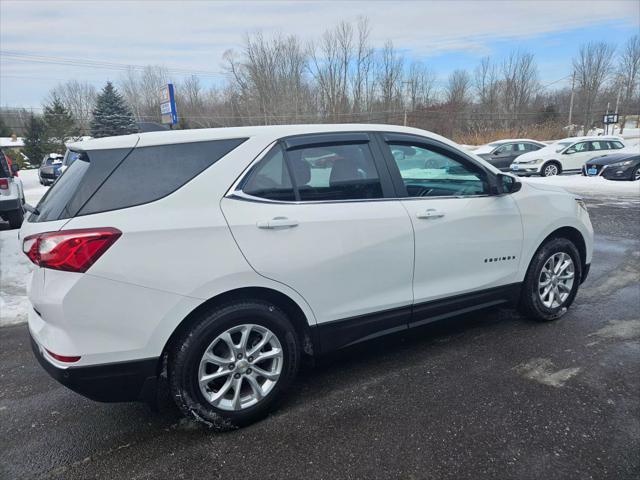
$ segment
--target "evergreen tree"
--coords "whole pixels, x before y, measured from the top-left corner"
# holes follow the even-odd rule
[[[113,86],[111,82],[107,82],[106,86],[98,96],[96,100],[96,105],[93,111],[93,118],[91,122],[91,135],[94,137],[104,137],[108,136],[129,134],[138,132],[138,128],[132,112],[122,97]]]
[[[26,132],[24,138],[24,154],[29,158],[29,162],[33,165],[40,165],[44,155],[50,153],[48,150],[48,140],[49,142],[46,123],[41,117],[31,114],[26,125]]]
[[[62,154],[64,154],[66,150],[65,142],[73,139],[78,136],[78,130],[74,118],[57,96],[54,95],[50,104],[44,106],[44,121],[46,125],[50,151]]]

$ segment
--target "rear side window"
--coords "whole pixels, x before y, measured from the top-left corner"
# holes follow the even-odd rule
[[[297,148],[285,151],[278,145],[269,154],[256,165],[239,187],[246,194],[266,199],[284,201],[331,201],[382,198],[383,194],[380,179],[368,144],[342,144]]]
[[[83,215],[124,208],[151,202],[168,195],[181,187],[246,140],[244,139],[233,139],[216,141],[165,145],[136,148],[131,152],[81,209],[78,214]]]
[[[295,178],[300,200],[306,201],[346,200],[379,198],[383,196],[381,183],[368,143],[358,144],[329,145],[323,146],[297,149],[286,152]]]
[[[181,187],[247,139],[232,139],[215,141],[165,145],[128,149],[96,150],[81,153],[46,194],[38,205],[39,215],[33,215],[29,220],[39,222],[70,218],[77,215],[84,215],[130,207],[154,201],[168,195]]]
[[[285,201],[295,201],[295,196],[290,175],[284,157],[284,153],[281,147],[277,146],[269,152],[266,156],[249,175],[243,188],[244,192],[253,196],[272,200]]]

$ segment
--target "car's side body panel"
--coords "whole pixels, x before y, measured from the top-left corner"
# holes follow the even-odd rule
[[[574,225],[586,238],[588,262],[591,257],[590,225],[580,215],[572,197],[559,192],[549,193],[527,186],[513,195],[421,200],[386,198],[369,201],[278,204],[254,202],[227,196],[230,188],[276,140],[311,131],[315,133],[331,132],[336,126],[300,127],[288,129],[242,130],[248,140],[176,191],[149,204],[43,223],[25,222],[20,236],[62,229],[113,227],[123,232],[121,238],[84,274],[35,268],[29,294],[35,310],[30,315],[29,326],[36,343],[61,355],[81,355],[77,367],[159,357],[172,333],[191,312],[209,300],[238,288],[257,287],[277,291],[292,300],[302,311],[309,325],[327,333],[323,350],[342,346],[370,336],[402,329],[425,318],[439,318],[480,306],[505,302],[513,285],[523,280],[528,262],[544,237],[560,226]],[[440,202],[448,217],[439,225],[414,221],[415,209]],[[289,230],[264,230],[256,222],[283,215],[295,218],[300,224]],[[455,148],[453,142],[415,129],[375,126],[371,130],[421,135]],[[202,132],[175,132],[178,140],[186,142],[201,138]],[[161,135],[141,136],[140,145],[154,144]],[[487,172],[496,173],[495,168],[471,155]],[[363,126],[341,126],[338,131],[362,131]],[[122,147],[115,139],[97,143]],[[69,367],[47,356],[48,362],[63,368]],[[138,141],[136,136],[126,139],[132,144]],[[459,297],[451,304],[447,299],[453,295]]]

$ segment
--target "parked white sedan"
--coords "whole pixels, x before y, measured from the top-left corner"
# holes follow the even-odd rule
[[[529,152],[517,157],[511,165],[511,172],[520,175],[532,175],[551,176],[558,175],[564,172],[572,172],[579,173],[585,163],[593,158],[615,152],[625,147],[624,141],[619,137],[578,137],[563,139],[537,151]]]

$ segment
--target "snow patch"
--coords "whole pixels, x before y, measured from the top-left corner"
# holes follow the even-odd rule
[[[554,365],[550,359],[542,358],[535,358],[524,364],[519,365],[516,369],[523,377],[533,380],[545,385],[556,387],[563,387],[565,382],[577,374],[581,370],[579,367],[569,368],[554,371]]]

